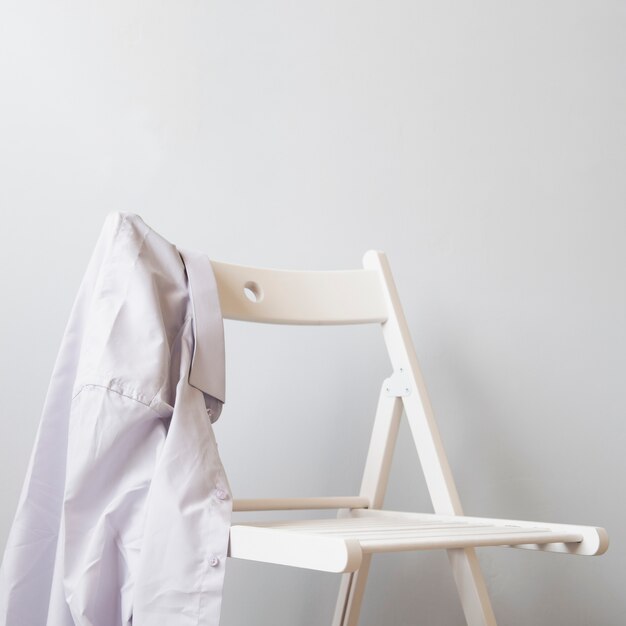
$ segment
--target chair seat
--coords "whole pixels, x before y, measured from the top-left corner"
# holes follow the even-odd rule
[[[596,554],[606,549],[605,532],[600,528],[457,516],[448,516],[367,509],[353,509],[347,516],[329,519],[254,521],[236,523],[231,527],[229,553],[231,557],[333,572],[351,572],[359,568],[363,554],[369,553],[492,546],[514,546],[582,554]]]

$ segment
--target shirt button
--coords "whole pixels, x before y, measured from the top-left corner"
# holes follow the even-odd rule
[[[215,492],[218,499],[223,500],[227,499],[228,495],[227,492],[222,489],[217,489],[216,492]]]
[[[211,556],[209,560],[209,564],[213,567],[217,566],[219,563],[219,558],[215,556]]]

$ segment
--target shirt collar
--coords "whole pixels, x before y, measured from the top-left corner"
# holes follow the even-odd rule
[[[217,285],[210,259],[203,253],[177,248],[180,254],[186,269],[193,312],[194,348],[188,382],[193,386],[225,403],[225,361],[224,330]]]

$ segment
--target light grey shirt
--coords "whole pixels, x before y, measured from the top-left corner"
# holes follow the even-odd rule
[[[0,625],[18,626],[218,626],[232,508],[231,491],[218,452],[212,425],[219,417],[224,400],[224,333],[216,283],[208,256],[177,248],[147,226],[138,215],[114,212],[107,217],[77,294],[52,374],[27,474],[0,570]]]

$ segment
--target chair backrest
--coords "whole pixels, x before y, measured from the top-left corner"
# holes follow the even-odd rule
[[[384,322],[388,316],[380,273],[374,269],[315,271],[284,270],[254,267],[212,261],[217,283],[223,317],[227,319],[256,322],[283,324],[310,325],[352,324]],[[365,255],[364,262],[368,254],[383,254],[372,250]]]
[[[359,496],[307,498],[236,499],[233,510],[380,507],[388,478],[399,419],[403,408],[407,414],[434,508],[439,513],[462,515],[460,503],[432,412],[407,324],[387,258],[382,251],[370,250],[363,255],[363,270],[321,271],[277,270],[212,261],[224,319],[280,324],[318,325],[380,323],[381,328],[394,373],[382,383],[371,442]]]

